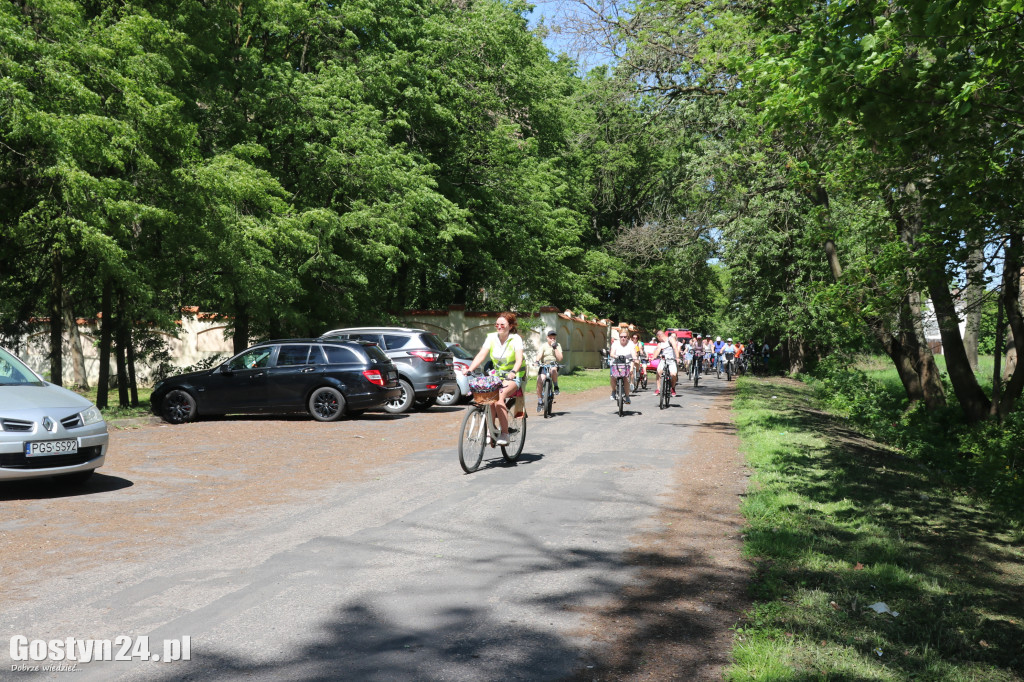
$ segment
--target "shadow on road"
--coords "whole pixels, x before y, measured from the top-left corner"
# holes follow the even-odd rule
[[[126,479],[97,472],[84,483],[65,482],[58,477],[54,477],[0,482],[0,501],[67,498],[115,491],[131,487],[135,484]]]

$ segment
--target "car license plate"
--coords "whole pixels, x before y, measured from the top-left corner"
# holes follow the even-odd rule
[[[74,454],[78,452],[78,443],[77,439],[63,439],[65,440],[25,442],[25,457],[47,456],[51,455]]]

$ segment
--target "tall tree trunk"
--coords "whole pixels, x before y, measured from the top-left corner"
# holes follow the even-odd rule
[[[128,383],[126,353],[129,336],[129,319],[125,311],[125,302],[123,296],[119,300],[119,310],[115,320],[116,336],[116,353],[115,358],[117,374],[117,383],[119,402],[120,407],[129,407]]]
[[[899,339],[886,329],[880,327],[880,322],[876,319],[870,326],[886,353],[892,361],[904,388],[908,401],[912,406],[924,400],[925,396],[917,369]]]
[[[101,299],[101,324],[99,358],[99,371],[97,387],[97,397],[96,404],[98,408],[103,409],[108,408],[108,398],[110,378],[110,366],[109,362],[112,343],[112,333],[113,323],[111,310],[112,306],[112,284],[108,277],[104,281]]]
[[[923,398],[928,411],[946,406],[946,397],[940,374],[930,347],[927,343],[924,331],[922,298],[920,292],[912,291],[907,295],[904,305],[907,318],[905,329],[906,339],[905,345],[907,354],[919,378]]]
[[[796,338],[790,337],[787,341],[789,364],[789,371],[790,375],[796,375],[804,371],[806,360],[806,347],[802,338]]]
[[[1024,277],[1024,245],[1021,234],[1011,234],[1005,253],[1003,273],[1003,300],[1007,322],[1012,334],[1016,361],[1012,374],[1006,383],[999,405],[999,413],[1002,418],[1012,411],[1016,402],[1024,390],[1024,369],[1020,368],[1019,359],[1024,356],[1024,314],[1022,314],[1024,291],[1022,284]]]
[[[993,404],[990,410],[990,416],[999,417],[999,406],[1001,402],[1002,378],[1000,369],[1003,349],[1004,329],[1004,305],[1002,291],[997,302],[997,317],[995,333],[995,341],[993,355],[994,362],[993,373]]]
[[[976,375],[969,364],[959,328],[959,320],[944,267],[934,266],[926,273],[929,292],[932,298],[946,360],[947,370],[955,393],[969,422],[976,422],[986,418],[991,406],[990,400],[978,383]]]
[[[967,264],[967,275],[966,282],[962,295],[966,324],[963,338],[968,361],[973,371],[978,372],[978,343],[984,294],[984,280],[985,260],[983,250],[979,247],[972,251]]]
[[[139,403],[136,370],[136,356],[134,346],[134,340],[133,325],[127,329],[127,343],[126,354],[130,396],[130,403],[131,407],[138,407]]]
[[[877,317],[864,318],[873,336],[879,341],[887,355],[892,361],[903,386],[910,406],[923,401],[929,409],[936,406],[945,404],[945,396],[931,352],[924,343],[927,357],[918,343],[917,354],[908,349],[906,341],[910,335],[906,333],[893,334],[889,329],[889,324]],[[831,271],[836,282],[840,282],[843,271],[838,255],[835,243],[831,240],[826,240],[824,247]],[[917,319],[912,324],[920,324],[920,298],[917,294],[915,313],[914,300],[904,301],[904,308],[909,307],[912,320]],[[928,379],[928,391],[925,390],[921,375],[922,370],[930,372]],[[923,328],[920,336],[923,341]]]
[[[63,305],[64,324],[68,332],[73,376],[74,383],[82,390],[88,390],[89,386],[87,369],[78,324],[69,301],[65,293]]]
[[[63,337],[64,327],[63,300],[64,292],[62,270],[62,258],[59,250],[55,249],[53,256],[52,269],[52,285],[50,301],[50,382],[63,387]]]

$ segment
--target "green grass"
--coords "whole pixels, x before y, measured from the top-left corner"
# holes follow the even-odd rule
[[[1020,519],[1009,519],[976,498],[938,484],[926,467],[859,436],[844,422],[817,409],[810,387],[790,381],[740,378],[734,409],[744,452],[753,471],[750,489],[741,508],[747,520],[745,552],[756,568],[751,588],[755,606],[736,627],[733,665],[726,676],[732,680],[1024,680],[1024,550]],[[885,602],[899,617],[867,609],[874,602]]]
[[[582,392],[597,387],[609,388],[610,384],[609,370],[575,368],[572,372],[567,374],[563,373],[559,375],[559,389],[562,394]],[[535,388],[535,377],[531,377],[529,388]]]
[[[150,396],[152,391],[152,387],[138,387],[139,406],[135,407],[120,407],[117,388],[111,389],[108,393],[108,407],[101,410],[106,420],[146,416],[150,415]],[[77,393],[96,403],[97,391],[96,386],[87,390],[73,389]]]
[[[883,383],[891,390],[897,394],[903,394],[904,390],[898,374],[891,360],[884,356],[863,356],[858,362],[856,367],[866,372],[868,376]],[[992,377],[994,366],[994,358],[990,355],[981,355],[978,359],[978,369],[976,373],[979,383],[987,392],[991,392],[992,386]],[[941,355],[934,356],[937,368],[942,375],[947,373],[945,357]]]

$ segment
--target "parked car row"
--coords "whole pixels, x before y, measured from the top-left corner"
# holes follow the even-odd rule
[[[212,369],[175,376],[157,383],[151,396],[152,411],[170,423],[179,424],[201,416],[246,413],[275,413],[306,412],[317,421],[333,421],[345,416],[357,416],[367,410],[382,410],[396,415],[413,408],[427,409],[436,403],[439,395],[447,395],[458,390],[452,354],[434,334],[418,329],[391,327],[333,329],[318,338],[275,340],[257,344]]]

